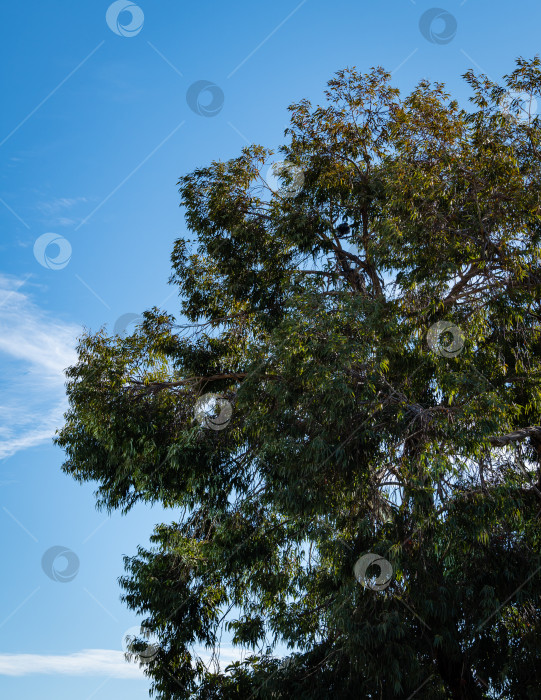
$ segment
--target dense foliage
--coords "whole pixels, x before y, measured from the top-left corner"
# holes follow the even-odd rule
[[[175,241],[171,282],[179,287],[184,325],[157,309],[145,312],[143,324],[126,339],[100,332],[81,338],[78,363],[68,370],[69,414],[57,440],[67,453],[64,470],[80,481],[95,480],[99,506],[127,510],[139,500],[170,506],[175,522],[158,525],[148,548],[127,559],[123,599],[160,643],[145,665],[159,698],[440,698],[541,698],[541,417],[540,354],[541,122],[533,107],[541,95],[541,61],[521,59],[501,86],[471,72],[464,76],[472,91],[471,109],[465,111],[440,85],[423,81],[403,99],[383,69],[340,71],[329,83],[324,107],[305,100],[291,106],[278,189],[269,187],[266,170],[274,155],[262,146],[247,147],[237,159],[208,165],[180,178],[180,191],[188,227],[197,239]],[[203,664],[194,647],[218,648],[224,631],[247,653],[226,672]],[[353,570],[366,553],[375,553],[392,565],[392,580],[380,583],[385,564],[371,564],[363,580]],[[272,652],[279,643],[291,651],[286,663]],[[145,651],[145,639],[133,642],[133,653]]]

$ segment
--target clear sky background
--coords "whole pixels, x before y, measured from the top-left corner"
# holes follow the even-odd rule
[[[472,67],[496,80],[513,69],[516,56],[532,57],[541,50],[540,0],[459,0],[446,2],[421,33],[419,19],[435,6],[431,0],[333,0],[276,0],[272,2],[144,0],[119,15],[117,3],[105,20],[109,2],[94,0],[4,2],[1,22],[2,110],[0,116],[0,528],[2,537],[0,599],[0,695],[15,700],[37,697],[41,700],[136,700],[148,697],[149,683],[136,666],[123,663],[121,637],[139,621],[120,603],[117,578],[123,574],[122,555],[135,555],[137,544],[146,544],[155,523],[174,520],[174,513],[139,506],[126,517],[95,511],[92,485],[81,486],[60,472],[63,454],[50,443],[65,407],[62,370],[74,360],[75,339],[83,328],[114,327],[119,317],[155,306],[177,313],[176,290],[167,285],[173,241],[186,233],[176,185],[179,176],[213,160],[235,157],[248,142],[277,148],[287,125],[287,105],[306,97],[317,103],[334,71],[353,65],[365,72],[377,64],[387,68],[404,94],[422,78],[443,81],[464,105],[469,93],[460,75]],[[56,545],[74,552],[72,581],[54,581],[42,570],[42,554]],[[187,89],[202,79],[219,87],[199,95],[199,114],[187,104]],[[67,561],[60,556],[55,565],[61,571]],[[227,647],[221,656],[227,661],[233,652]]]

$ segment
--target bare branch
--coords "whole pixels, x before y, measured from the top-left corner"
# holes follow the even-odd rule
[[[541,426],[531,426],[526,428],[522,428],[502,436],[493,436],[489,437],[489,442],[494,446],[502,447],[512,443],[532,437],[536,437],[541,440]]]

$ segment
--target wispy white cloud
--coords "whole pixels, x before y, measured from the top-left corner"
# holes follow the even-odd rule
[[[75,362],[76,357],[74,349],[77,335],[82,331],[79,327],[56,319],[49,313],[39,308],[25,290],[24,280],[17,280],[0,275],[0,419],[0,459],[26,448],[40,444],[50,439],[62,421],[62,415],[66,407],[63,370]]]
[[[60,198],[55,198],[37,203],[37,208],[46,221],[48,226],[74,226],[78,221],[77,217],[69,216],[65,215],[69,212],[71,213],[79,207],[79,205],[87,204],[89,200],[85,197],[75,197],[71,198],[65,197]]]
[[[102,649],[89,649],[67,655],[14,654],[0,653],[0,675],[15,676],[24,676],[34,674],[83,676],[106,676],[114,678],[135,679],[146,679],[142,668],[137,662],[126,662],[123,651]],[[222,670],[230,663],[241,659],[241,650],[235,647],[223,647],[220,652],[220,666]],[[205,664],[210,664],[211,657],[209,652],[199,651],[199,655]]]
[[[56,221],[56,225],[59,226],[67,227],[71,227],[75,226],[78,222],[77,220],[67,217],[58,217]]]
[[[42,213],[48,215],[55,215],[59,213],[70,209],[81,203],[87,203],[88,199],[84,197],[67,198],[56,198],[46,201],[40,202],[37,206]]]
[[[34,674],[81,676],[105,676],[124,679],[145,679],[143,671],[139,664],[126,662],[123,651],[100,649],[90,649],[66,655],[10,654],[0,652],[0,675],[15,676],[24,676]]]

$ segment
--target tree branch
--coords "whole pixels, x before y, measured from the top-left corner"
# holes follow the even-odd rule
[[[530,437],[536,437],[541,439],[541,426],[530,426],[530,427],[518,429],[516,431],[500,436],[492,436],[488,438],[490,443],[494,446],[502,447],[514,442],[526,439]]]
[[[131,385],[149,391],[159,391],[163,389],[168,389],[190,385],[195,385],[199,383],[205,383],[227,379],[242,379],[248,376],[248,373],[232,373],[230,374],[222,374],[205,377],[194,377],[173,381],[157,382],[159,381],[146,383],[135,379],[131,381]]]
[[[467,285],[469,281],[480,273],[480,268],[474,263],[470,268],[468,272],[461,276],[460,280],[454,286],[450,291],[443,301],[444,306],[447,306],[451,304],[456,301],[462,291]]]

